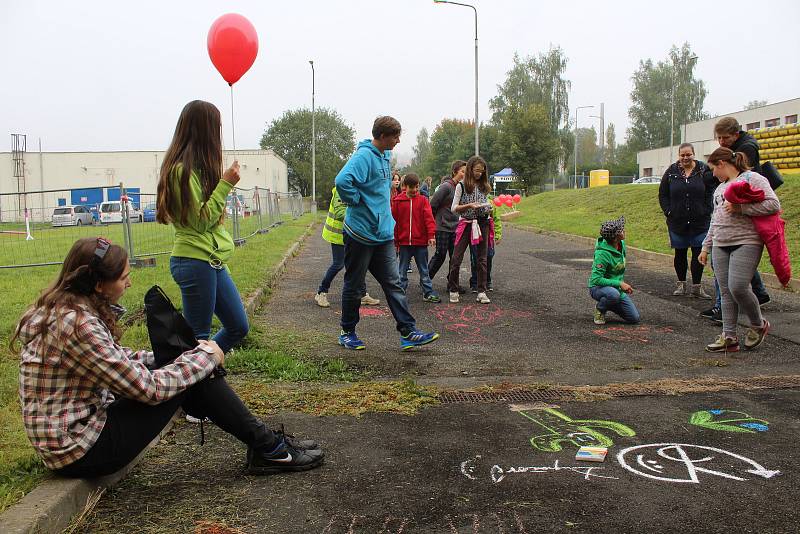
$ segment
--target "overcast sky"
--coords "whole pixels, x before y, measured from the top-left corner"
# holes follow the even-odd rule
[[[424,125],[430,132],[441,119],[474,117],[474,21],[472,9],[424,0],[344,0],[226,1],[194,0],[80,1],[0,0],[0,134],[0,151],[10,151],[10,133],[27,133],[29,150],[36,150],[38,137],[45,151],[135,150],[166,149],[180,110],[188,100],[203,99],[215,103],[223,113],[226,148],[231,148],[231,113],[229,89],[210,62],[206,46],[208,28],[219,15],[234,11],[247,17],[259,32],[260,50],[254,66],[234,87],[237,148],[256,148],[267,124],[287,110],[311,105],[311,59],[315,60],[317,105],[334,108],[357,130],[357,139],[368,138],[372,122],[377,115],[391,114],[402,122],[405,134],[396,151],[403,161],[409,156],[417,133]],[[713,115],[735,112],[754,99],[776,102],[800,96],[799,40],[800,4],[797,0],[728,1],[596,1],[474,0],[478,10],[480,120],[489,119],[488,101],[512,64],[512,54],[534,55],[560,45],[569,59],[566,76],[572,83],[570,107],[605,104],[606,123],[616,124],[618,142],[624,138],[633,72],[641,59],[665,60],[670,46],[688,41],[699,56],[696,72],[709,91],[704,108]],[[581,110],[579,126],[600,125],[589,110]]]

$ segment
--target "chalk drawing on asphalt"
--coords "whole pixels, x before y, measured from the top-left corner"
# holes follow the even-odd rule
[[[752,433],[767,432],[769,429],[769,422],[765,420],[755,418],[744,412],[732,410],[718,409],[708,409],[695,412],[689,417],[689,423],[696,426],[713,430],[743,433]]]
[[[562,450],[564,444],[572,445],[578,448],[584,446],[613,447],[613,439],[600,431],[606,430],[624,437],[631,437],[636,435],[635,431],[624,424],[609,420],[573,419],[552,407],[539,410],[522,409],[512,406],[512,410],[533,422],[542,432],[537,434],[530,438],[531,445],[536,449],[547,452],[556,452]]]
[[[675,331],[670,327],[659,327],[655,328],[645,325],[640,326],[613,326],[592,330],[596,335],[605,339],[616,342],[629,342],[650,343],[651,337],[655,334],[670,334]]]
[[[494,465],[490,471],[491,478],[493,483],[499,483],[509,475],[513,474],[558,472],[561,471],[577,473],[584,476],[584,481],[593,478],[612,479],[616,481],[619,477],[607,476],[594,473],[605,469],[603,467],[591,466],[561,466],[558,460],[555,460],[552,466],[538,466],[502,467],[498,465]]]
[[[495,304],[472,304],[463,306],[450,305],[440,306],[433,310],[433,314],[442,322],[445,330],[456,333],[463,342],[470,343],[485,341],[485,337],[482,333],[482,328],[497,325],[501,320],[528,318],[532,316],[532,312],[504,309]]]
[[[752,459],[721,449],[702,445],[667,443],[632,446],[621,451],[617,455],[617,462],[624,468],[640,476],[661,481],[700,484],[700,475],[719,477],[739,481],[746,481],[755,476],[769,479],[782,473],[777,470],[769,470]]]

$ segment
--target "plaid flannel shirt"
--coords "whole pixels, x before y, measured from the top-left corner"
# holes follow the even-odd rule
[[[73,463],[84,455],[96,442],[105,425],[108,407],[118,396],[153,405],[169,399],[211,374],[216,364],[211,355],[199,348],[182,354],[171,364],[155,371],[145,367],[154,361],[152,351],[136,351],[117,345],[106,325],[87,306],[80,306],[82,312],[57,310],[46,317],[42,309],[37,310],[21,330],[22,347],[19,380],[19,391],[24,425],[29,439],[47,467],[57,469]],[[61,321],[62,338],[57,340],[53,334],[57,319]],[[47,334],[35,335],[43,321],[47,323]]]

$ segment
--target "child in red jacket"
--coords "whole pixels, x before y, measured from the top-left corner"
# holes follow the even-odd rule
[[[401,286],[407,291],[408,277],[407,272],[412,256],[419,269],[420,285],[425,301],[435,303],[441,302],[440,297],[433,291],[431,279],[428,272],[428,246],[435,246],[435,232],[436,226],[429,200],[419,193],[419,178],[416,174],[410,173],[403,178],[403,192],[393,197],[391,203],[391,210],[396,223],[394,232],[396,245],[399,249],[399,273]]]

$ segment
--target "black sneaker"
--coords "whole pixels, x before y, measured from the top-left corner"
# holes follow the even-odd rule
[[[477,287],[475,286],[471,286],[470,288],[471,292],[475,294],[478,293]]]
[[[248,448],[247,459],[247,473],[255,475],[266,475],[284,472],[290,472],[310,470],[319,466],[324,462],[324,452],[318,449],[306,450],[293,447],[284,439],[275,449],[269,452],[263,450]]]
[[[275,430],[275,433],[279,441],[282,439],[294,448],[304,450],[321,450],[319,443],[314,440],[310,439],[299,440],[292,435],[285,433],[284,425],[281,422],[279,429]]]
[[[715,306],[711,308],[700,313],[702,317],[712,320],[716,322],[722,322],[721,309]]]
[[[461,294],[466,294],[467,290],[459,286],[458,291],[458,293]]]
[[[758,294],[756,295],[758,300],[759,306],[763,306],[771,301],[771,297],[768,293],[764,293],[762,294]]]

